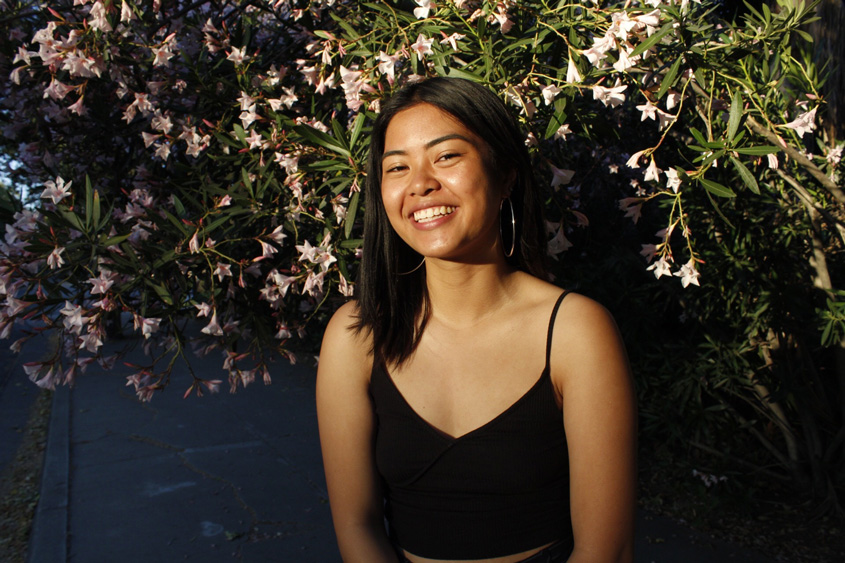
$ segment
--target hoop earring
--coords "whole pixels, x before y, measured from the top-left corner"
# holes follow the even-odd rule
[[[516,224],[513,205],[509,197],[505,197],[500,204],[500,237],[501,235],[503,245],[505,245],[505,239],[503,231],[503,224],[507,222],[507,219],[502,220],[502,209],[506,201],[508,202],[508,206],[510,210],[510,215],[511,239],[510,248],[505,253],[505,257],[511,257],[514,253],[516,238]]]
[[[425,258],[423,255],[423,258],[421,262],[414,268],[413,269],[406,272],[401,272],[396,275],[402,276],[407,275],[408,275],[416,271],[420,268],[422,267],[425,262]]]

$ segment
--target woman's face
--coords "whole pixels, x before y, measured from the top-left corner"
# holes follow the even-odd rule
[[[499,206],[506,194],[503,188],[511,183],[505,178],[492,178],[487,145],[454,117],[434,106],[422,103],[401,111],[394,116],[386,129],[381,181],[382,200],[391,225],[400,237],[415,250],[426,257],[477,263],[492,260],[502,255],[499,238]]]

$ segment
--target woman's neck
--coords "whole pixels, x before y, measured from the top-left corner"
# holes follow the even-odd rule
[[[509,302],[514,290],[514,282],[518,272],[502,260],[494,263],[478,264],[459,263],[433,259],[426,259],[426,282],[432,310],[432,319],[456,328],[473,326],[483,321]]]

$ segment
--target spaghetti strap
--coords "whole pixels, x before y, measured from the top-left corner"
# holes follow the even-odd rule
[[[547,337],[546,356],[545,370],[548,371],[550,367],[550,359],[552,343],[553,330],[554,324],[558,310],[563,300],[569,292],[566,289],[557,300],[554,307],[550,318]]]

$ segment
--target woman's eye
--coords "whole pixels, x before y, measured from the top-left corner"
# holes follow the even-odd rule
[[[440,160],[450,160],[450,159],[458,157],[460,155],[457,153],[446,153],[440,157]]]
[[[385,171],[389,173],[391,172],[395,172],[403,170],[405,168],[403,165],[395,164],[397,165],[393,165],[386,167]]]

